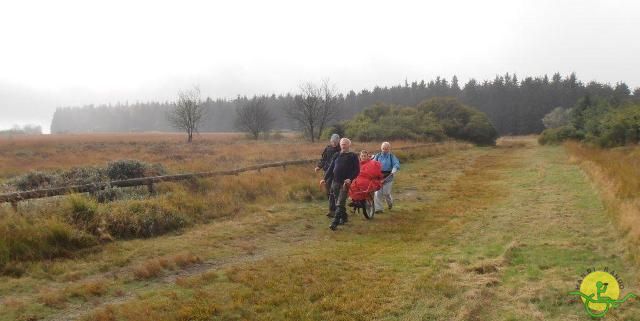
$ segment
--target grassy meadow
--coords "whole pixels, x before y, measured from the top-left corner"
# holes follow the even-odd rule
[[[465,143],[449,142],[397,153],[403,163],[394,187],[395,207],[368,221],[356,215],[336,232],[329,231],[324,195],[311,165],[266,170],[231,177],[160,184],[153,195],[131,188],[124,197],[111,202],[99,202],[87,194],[21,203],[16,214],[9,205],[0,206],[0,320],[442,320],[589,320],[578,299],[567,295],[586,268],[607,266],[618,271],[626,286],[624,291],[640,292],[640,272],[637,268],[637,251],[629,241],[635,234],[633,224],[638,212],[623,206],[637,206],[637,149],[593,150],[581,145],[539,146],[534,137],[501,138],[497,147],[475,147]],[[318,157],[325,143],[310,144],[292,137],[256,142],[235,134],[202,134],[192,145],[184,144],[184,136],[163,134],[113,135],[34,137],[0,141],[1,177],[3,183],[30,170],[50,171],[86,166],[102,166],[107,162],[123,158],[162,164],[169,173],[215,170],[277,160]],[[640,302],[632,299],[606,316],[614,320],[640,320]],[[354,143],[354,149],[377,150],[377,144]],[[409,142],[392,142],[393,148],[413,144]],[[621,163],[611,163],[612,152]]]

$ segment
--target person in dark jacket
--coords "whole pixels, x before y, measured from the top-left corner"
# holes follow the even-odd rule
[[[317,172],[321,169],[323,169],[325,176],[335,154],[340,152],[341,149],[339,144],[340,140],[340,136],[334,133],[331,136],[329,145],[326,146],[323,152],[320,160],[315,167],[315,171]],[[331,192],[331,179],[326,181],[325,188],[329,202],[329,211],[327,214],[328,217],[334,217],[336,208],[336,200],[335,196]]]
[[[331,188],[332,193],[336,196],[336,211],[334,219],[329,229],[335,230],[339,224],[345,224],[348,220],[346,209],[346,201],[351,181],[357,177],[360,172],[358,155],[349,151],[351,142],[348,138],[341,138],[340,143],[341,150],[340,153],[335,154],[327,171],[324,178],[320,183],[325,184],[328,179],[332,179]]]

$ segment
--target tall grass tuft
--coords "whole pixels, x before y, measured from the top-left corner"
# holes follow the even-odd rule
[[[186,226],[191,223],[191,218],[181,212],[164,198],[155,198],[153,199],[141,200],[121,201],[112,203],[100,209],[100,222],[104,224],[107,230],[111,235],[121,238],[150,237],[164,234]]]
[[[55,218],[27,218],[11,213],[6,213],[0,219],[0,270],[5,274],[12,274],[18,277],[22,272],[19,262],[69,256],[76,250],[96,245],[97,241],[95,237],[81,231],[66,223]]]

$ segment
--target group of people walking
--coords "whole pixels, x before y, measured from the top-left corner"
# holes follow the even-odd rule
[[[330,143],[326,146],[314,171],[324,170],[324,179],[319,183],[325,186],[329,202],[329,211],[326,216],[334,218],[329,228],[335,231],[338,225],[347,223],[348,217],[346,210],[346,202],[350,191],[364,181],[373,182],[380,185],[374,196],[374,210],[378,213],[383,212],[383,201],[386,201],[389,211],[393,206],[393,200],[391,193],[394,175],[400,169],[400,163],[397,157],[391,153],[391,145],[387,142],[382,142],[381,151],[372,156],[365,150],[358,155],[350,151],[351,141],[347,138],[340,138],[338,134],[333,134],[330,139]]]

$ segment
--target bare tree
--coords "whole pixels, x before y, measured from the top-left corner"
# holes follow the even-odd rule
[[[325,128],[338,116],[339,106],[339,101],[335,85],[330,84],[328,79],[324,79],[320,87],[321,101],[321,115],[319,123],[318,130],[317,139],[319,140],[322,133]]]
[[[320,86],[314,84],[309,82],[300,85],[300,94],[296,95],[292,104],[286,107],[285,112],[288,117],[296,122],[306,136],[313,142],[320,138],[323,130],[336,118],[338,110],[338,99],[334,86],[330,86],[328,80],[324,80]]]
[[[188,142],[191,143],[193,138],[193,133],[198,131],[198,129],[205,117],[205,110],[200,98],[200,90],[196,85],[192,89],[179,92],[175,108],[168,114],[168,119],[174,128],[184,130],[188,136]]]
[[[267,133],[270,129],[275,119],[272,116],[266,106],[265,99],[255,97],[236,109],[236,114],[235,127],[240,130],[248,132],[254,139],[258,140],[260,132]]]

